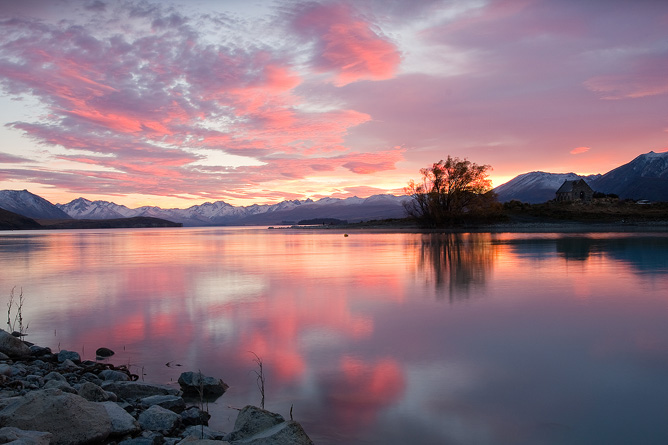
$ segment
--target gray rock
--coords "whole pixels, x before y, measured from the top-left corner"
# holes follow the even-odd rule
[[[252,436],[259,432],[270,428],[286,421],[281,415],[250,405],[246,405],[239,413],[234,425],[234,430],[225,437],[225,440],[232,442],[241,440]]]
[[[53,380],[49,380],[44,384],[43,389],[53,389],[68,393],[77,394],[77,390],[72,387],[67,381]]]
[[[157,405],[153,405],[145,411],[140,414],[138,418],[139,423],[142,429],[159,432],[168,435],[180,426],[180,416],[173,412]]]
[[[99,386],[93,383],[89,382],[85,382],[78,388],[77,394],[87,400],[95,402],[104,402],[109,401],[111,397],[108,392],[104,390]]]
[[[98,374],[100,378],[106,381],[129,381],[130,379],[126,373],[119,371],[109,369],[105,369]]]
[[[162,445],[164,439],[162,435],[154,433],[151,434],[135,438],[124,440],[118,444],[120,445]]]
[[[16,357],[29,356],[31,353],[30,348],[22,341],[20,339],[13,336],[9,333],[1,329],[0,330],[0,351],[10,357]]]
[[[113,356],[115,353],[114,351],[108,348],[103,347],[96,349],[96,356],[104,358]]]
[[[111,434],[120,436],[124,435],[137,433],[140,429],[139,424],[135,418],[114,402],[103,402],[99,403],[104,407],[111,422]]]
[[[66,360],[70,360],[75,363],[80,363],[81,361],[80,355],[76,352],[75,351],[61,350],[58,354],[57,358],[59,363],[63,363]]]
[[[206,376],[198,372],[189,371],[181,374],[178,380],[178,382],[185,395],[208,397],[214,397],[221,396],[230,387],[221,380],[212,377]]]
[[[0,352],[0,360],[8,360],[10,357],[5,354],[6,353]]]
[[[99,378],[94,374],[90,372],[85,372],[81,377],[82,381],[87,381],[95,384],[99,386],[101,386],[103,380]]]
[[[184,411],[186,406],[185,402],[182,397],[171,395],[156,395],[143,398],[140,401],[141,405],[145,407],[149,407],[155,405],[157,405],[174,412],[178,414]]]
[[[0,411],[0,425],[16,427],[21,429],[48,432],[53,435],[51,443],[57,445],[70,445],[94,442],[100,443],[107,438],[111,431],[111,423],[106,411],[102,405],[88,401],[78,395],[66,393],[56,390],[37,390],[29,393],[22,397],[15,397],[11,399],[11,403]]]
[[[178,445],[221,445],[230,444],[229,442],[217,440],[207,439],[199,439],[195,437],[189,436],[178,442]]]
[[[149,384],[141,382],[131,381],[106,381],[102,383],[102,388],[115,394],[119,397],[126,400],[138,400],[147,397],[157,395],[180,395],[180,391],[178,389],[165,385]]]
[[[12,374],[12,368],[10,365],[2,363],[1,365],[0,363],[0,375],[11,376]]]
[[[48,354],[51,354],[51,349],[47,347],[43,347],[35,345],[33,345],[29,347],[30,350],[32,355],[37,357],[41,357]]]
[[[56,380],[60,381],[67,382],[67,379],[61,374],[57,372],[53,371],[45,375],[44,378],[45,381]]]
[[[23,445],[49,445],[53,436],[49,432],[33,431],[27,431],[13,427],[4,427],[0,429],[0,443],[4,444]]]
[[[250,437],[234,442],[235,445],[239,444],[250,445],[313,445],[313,441],[308,436],[300,424],[294,421],[286,421],[263,431],[257,433]]]
[[[196,426],[190,426],[185,429],[182,436],[187,437],[194,437],[200,439],[221,440],[224,438],[225,434],[221,432],[213,430],[207,426],[198,425]]]
[[[209,413],[200,409],[196,407],[191,407],[181,413],[182,421],[183,425],[208,425],[208,420],[212,417]]]

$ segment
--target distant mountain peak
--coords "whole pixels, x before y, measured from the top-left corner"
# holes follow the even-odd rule
[[[29,218],[38,219],[70,219],[69,215],[47,200],[26,190],[0,190],[0,208]]]

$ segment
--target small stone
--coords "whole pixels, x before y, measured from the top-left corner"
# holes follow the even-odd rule
[[[62,369],[66,370],[81,369],[75,362],[69,359],[65,359],[60,365],[59,368]]]
[[[99,373],[99,377],[105,381],[129,381],[130,379],[126,373],[119,371],[109,369],[105,369]]]
[[[116,353],[112,350],[108,348],[102,347],[96,350],[96,356],[99,357],[105,358],[113,356]]]
[[[78,395],[90,401],[95,402],[105,402],[110,400],[109,393],[102,389],[101,387],[90,382],[84,382],[77,391]]]
[[[208,412],[201,410],[196,407],[191,407],[186,410],[184,410],[181,414],[183,424],[187,426],[194,425],[208,425],[208,422],[211,416]]]
[[[67,382],[67,379],[61,374],[57,372],[53,371],[44,376],[44,380],[47,381],[52,380],[56,380],[60,381]]]
[[[62,363],[66,360],[70,360],[75,363],[80,363],[81,359],[79,353],[75,352],[76,351],[61,350],[58,354],[58,363]]]
[[[185,372],[180,375],[178,382],[185,395],[208,397],[214,397],[221,396],[230,387],[220,379],[218,379],[203,375],[202,373],[189,371],[191,372]]]

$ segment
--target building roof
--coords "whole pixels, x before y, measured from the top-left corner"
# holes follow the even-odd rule
[[[566,180],[557,191],[556,193],[569,193],[573,191],[575,185],[581,182],[588,188],[590,188],[586,181],[583,179],[580,179],[576,180]]]
[[[568,193],[573,191],[573,187],[577,180],[566,180],[557,191],[556,193]]]

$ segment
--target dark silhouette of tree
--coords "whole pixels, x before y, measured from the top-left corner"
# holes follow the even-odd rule
[[[425,226],[437,226],[458,223],[468,220],[472,221],[484,217],[488,211],[497,211],[496,195],[491,191],[491,181],[488,177],[489,165],[479,165],[464,159],[448,156],[446,160],[441,160],[430,167],[421,169],[422,179],[419,183],[411,180],[405,190],[406,194],[411,196],[412,200],[407,201],[404,206],[408,215],[412,217]]]

